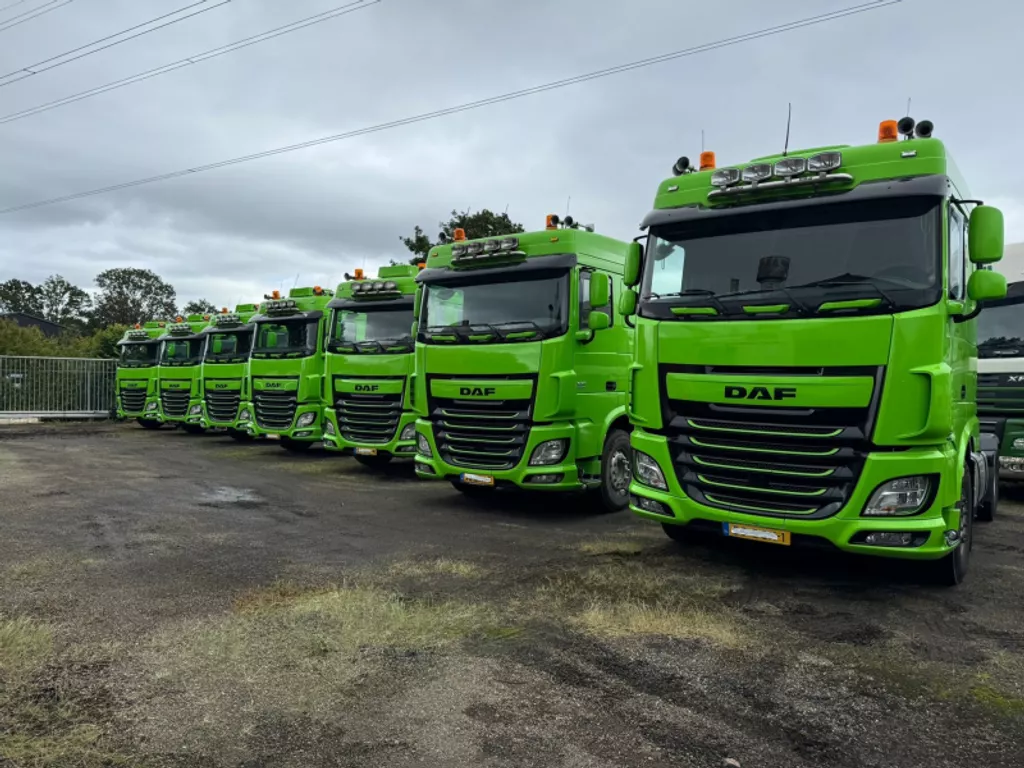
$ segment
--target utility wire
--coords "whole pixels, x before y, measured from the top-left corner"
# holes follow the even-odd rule
[[[350,3],[298,21],[201,53],[75,94],[0,117],[0,125],[18,120],[134,84],[253,45],[378,4],[383,0],[356,0]]]
[[[0,32],[13,28],[58,9],[71,3],[74,0],[50,0],[45,4],[13,16],[0,22]]]
[[[64,65],[158,30],[213,10],[231,2],[233,0],[222,0],[214,4],[156,26],[117,40],[114,39],[180,13],[191,8],[207,4],[210,0],[198,0],[198,1],[171,12],[50,58],[0,76],[0,87],[4,87],[41,73]],[[111,40],[114,41],[97,48],[92,47]],[[80,55],[71,56],[76,53]]]
[[[0,215],[71,201],[87,197],[204,172],[334,142],[374,133],[472,110],[646,67],[819,24],[901,3],[904,0],[873,0],[861,4],[704,44],[592,72],[462,104],[299,143],[212,163],[12,207],[0,210]]]
[[[23,4],[30,0],[14,0],[16,1],[7,5],[0,7],[0,13],[9,9]]]

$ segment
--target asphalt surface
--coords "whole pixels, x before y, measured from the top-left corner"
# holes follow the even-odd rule
[[[627,515],[598,515],[584,498],[466,499],[446,484],[416,481],[407,462],[376,473],[337,455],[291,455],[273,443],[239,444],[224,436],[144,431],[134,426],[24,426],[0,427],[0,766],[721,766],[811,768],[830,766],[1024,766],[1024,494],[1006,487],[996,523],[978,524],[970,579],[958,589],[930,586],[911,565],[832,555],[807,555],[753,542],[701,540],[680,548],[657,528]]]

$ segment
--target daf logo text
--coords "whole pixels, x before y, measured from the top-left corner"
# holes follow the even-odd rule
[[[496,392],[496,388],[492,387],[460,387],[460,396],[483,397],[488,397],[494,395]]]
[[[780,401],[796,397],[797,391],[795,387],[774,387],[758,386],[748,387],[736,385],[729,385],[724,387],[724,396],[728,399],[734,399]]]

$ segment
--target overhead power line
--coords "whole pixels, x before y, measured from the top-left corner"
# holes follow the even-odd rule
[[[904,0],[874,0],[827,13],[801,19],[708,43],[620,65],[454,106],[307,141],[234,158],[67,195],[1,209],[0,215],[61,203],[133,187],[174,179],[325,144],[344,140],[443,117],[570,86],[714,50],[776,35],[899,4]]]
[[[9,9],[23,4],[30,0],[14,0],[16,1],[0,7],[0,13]]]
[[[222,0],[212,5],[207,5],[209,0],[198,1],[168,13],[66,52],[18,69],[0,76],[0,87],[4,87],[41,73],[67,64],[121,44],[128,41],[205,13],[232,2],[232,0]],[[207,6],[154,27],[149,26],[198,6]],[[124,37],[128,32],[136,32]]]
[[[298,21],[213,49],[78,93],[0,117],[0,125],[18,120],[115,90],[242,49],[260,43],[379,4],[383,0],[356,0],[350,3]]]
[[[70,4],[74,0],[50,0],[45,4],[13,16],[0,22],[0,32],[16,27]]]

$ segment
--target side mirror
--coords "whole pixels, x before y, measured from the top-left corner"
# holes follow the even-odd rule
[[[609,316],[602,312],[596,311],[592,311],[588,318],[588,326],[591,331],[599,331],[604,330],[610,327],[611,323]]]
[[[416,338],[418,331],[418,321],[414,320],[411,325],[410,335],[414,339]]]
[[[595,272],[590,275],[590,304],[592,309],[601,309],[605,308],[609,305],[611,300],[610,293],[610,281],[608,273]]]
[[[422,287],[418,286],[414,295],[414,302],[413,311],[414,317],[417,321],[420,313],[421,301]]]
[[[989,270],[977,270],[969,277],[967,288],[967,294],[970,299],[977,302],[989,301],[1004,298],[1007,293],[1007,281],[1005,275]]]
[[[630,289],[621,292],[618,305],[618,313],[628,318],[637,312],[638,295],[636,291]]]
[[[640,280],[640,275],[643,253],[642,247],[639,243],[634,241],[629,245],[626,256],[623,279],[625,285],[631,288],[639,284]]]
[[[1004,249],[1004,218],[1001,210],[995,207],[982,205],[974,208],[971,214],[969,222],[969,257],[972,262],[978,264],[989,264],[997,262],[1002,258]]]

